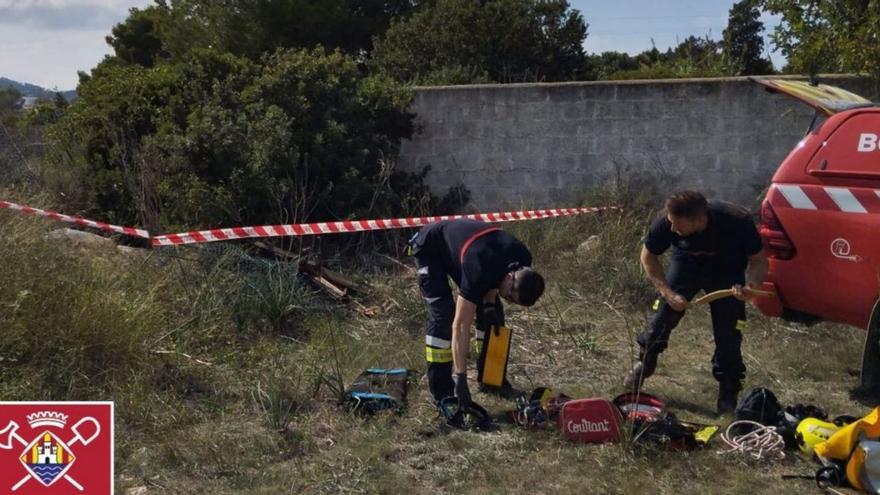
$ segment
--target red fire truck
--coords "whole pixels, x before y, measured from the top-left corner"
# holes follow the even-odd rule
[[[880,385],[880,217],[880,107],[860,96],[836,87],[799,81],[778,79],[754,79],[769,90],[791,96],[814,108],[817,114],[808,132],[783,161],[772,179],[761,208],[760,232],[770,261],[770,274],[764,288],[777,294],[775,298],[756,298],[755,303],[764,314],[807,323],[824,320],[867,328],[866,343],[862,361],[862,386],[874,388]]]

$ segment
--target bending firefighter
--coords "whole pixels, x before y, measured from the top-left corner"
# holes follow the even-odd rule
[[[660,298],[654,304],[654,314],[647,329],[638,336],[640,359],[625,378],[624,385],[630,390],[640,388],[643,380],[651,376],[655,371],[659,354],[665,350],[671,332],[679,322],[696,294],[701,290],[707,292],[732,288],[735,296],[716,300],[710,303],[715,350],[712,360],[713,377],[720,383],[717,404],[718,414],[733,412],[746,370],[741,353],[742,332],[746,326],[745,301],[749,299],[748,288],[757,289],[766,277],[768,266],[759,235],[752,220],[744,209],[728,203],[708,202],[700,192],[683,191],[668,197],[663,214],[650,227],[641,251],[640,260],[647,276],[659,292]],[[658,257],[672,246],[670,265],[665,274]]]
[[[478,378],[484,391],[509,397],[516,392],[505,377],[510,334],[504,323],[503,309],[499,296],[512,303],[531,307],[544,291],[544,278],[531,268],[532,255],[524,244],[499,228],[483,222],[468,220],[453,220],[434,223],[422,228],[410,242],[416,260],[419,286],[427,305],[426,349],[427,375],[431,393],[437,402],[454,395],[461,405],[469,404],[471,399],[467,381],[467,357],[471,324],[477,322],[477,338],[481,340],[478,362]],[[454,299],[447,277],[452,278],[459,288],[459,295]],[[503,340],[500,348],[492,339]],[[491,348],[502,350],[493,354]]]

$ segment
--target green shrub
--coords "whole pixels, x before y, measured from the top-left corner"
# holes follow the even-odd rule
[[[365,74],[351,57],[317,48],[313,50],[279,50],[255,61],[212,50],[196,50],[180,60],[165,60],[150,68],[135,65],[103,64],[79,85],[79,98],[51,128],[50,135],[60,144],[44,168],[45,181],[73,199],[72,210],[100,214],[100,218],[119,224],[138,224],[158,233],[166,229],[283,223],[398,214],[426,201],[429,208],[437,205],[418,175],[403,173],[391,166],[402,141],[414,132],[411,90],[385,77]],[[75,192],[80,184],[84,193]]]

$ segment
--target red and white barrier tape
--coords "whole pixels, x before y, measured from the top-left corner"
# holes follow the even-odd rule
[[[129,227],[118,226],[86,219],[76,216],[71,216],[21,205],[5,201],[0,201],[0,209],[12,209],[23,213],[36,215],[45,217],[60,221],[122,234],[149,239],[151,237],[148,231]]]
[[[532,210],[462,215],[439,216],[390,219],[360,220],[296,224],[225,228],[155,236],[151,240],[153,246],[163,246],[204,243],[247,238],[315,235],[330,233],[355,232],[420,227],[437,221],[464,218],[492,222],[520,221],[591,213],[618,208],[613,206]]]
[[[240,227],[214,229],[156,236],[152,236],[145,230],[118,226],[21,205],[5,201],[0,201],[0,209],[9,209],[88,227],[149,239],[153,246],[167,246],[205,243],[237,239],[312,235],[421,227],[437,221],[456,219],[471,219],[494,223],[499,222],[520,221],[595,213],[600,211],[618,209],[616,206],[547,209],[504,212],[389,219],[359,220],[295,224]]]

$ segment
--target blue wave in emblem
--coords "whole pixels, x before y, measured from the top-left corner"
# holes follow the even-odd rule
[[[37,465],[30,465],[33,472],[37,474],[40,479],[45,483],[48,484],[60,474],[66,466],[65,464],[41,464]]]

